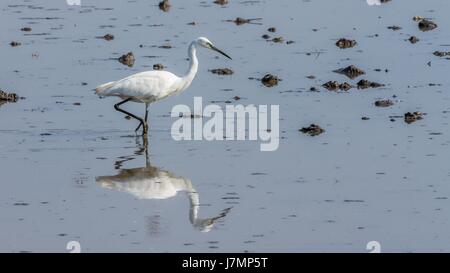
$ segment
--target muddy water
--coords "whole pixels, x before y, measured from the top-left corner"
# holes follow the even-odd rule
[[[434,51],[449,51],[450,2],[443,0],[417,1],[395,0],[377,7],[362,0],[324,1],[233,1],[224,7],[209,1],[173,1],[169,12],[160,11],[157,1],[106,1],[82,0],[82,6],[68,6],[65,1],[5,1],[1,3],[0,29],[1,89],[17,93],[27,99],[0,105],[0,251],[66,252],[67,241],[79,241],[83,251],[133,252],[264,251],[326,252],[341,251],[366,252],[366,243],[375,239],[381,243],[382,251],[450,251],[449,220],[450,205],[449,128],[448,59],[433,56]],[[172,141],[170,110],[176,104],[193,105],[193,96],[202,96],[204,101],[225,101],[239,95],[243,104],[280,104],[280,148],[275,152],[259,152],[259,142],[215,141]],[[99,84],[152,68],[157,62],[179,75],[187,69],[186,53],[187,43],[197,36],[206,36],[234,58],[231,62],[203,49],[199,53],[200,67],[198,76],[186,92],[151,106],[147,161],[143,139],[134,135],[135,122],[127,120],[112,108],[116,99],[99,99],[91,90]],[[383,88],[330,92],[320,86],[331,80],[355,85],[361,78],[385,84]],[[332,71],[351,65],[362,69],[367,73],[353,80]],[[421,33],[413,16],[429,18],[438,23],[438,29]],[[269,72],[283,79],[276,87],[268,88],[248,77],[261,78]],[[297,130],[312,123],[318,124],[326,131],[314,138]],[[410,124],[403,122],[403,113],[415,111],[427,113],[423,119]],[[115,59],[130,51],[134,53],[136,61],[133,67],[124,66]],[[355,39],[358,46],[340,50],[334,43],[341,38]],[[237,18],[263,18],[253,24],[236,25],[225,21]],[[234,75],[220,77],[207,71],[215,68],[232,68]],[[391,107],[377,108],[373,102],[388,98],[396,103]],[[260,37],[265,34],[284,38],[283,43],[269,42]],[[124,108],[143,115],[143,105],[131,104]],[[116,37],[111,42],[96,38],[109,33]],[[413,34],[421,40],[416,45],[407,41]],[[21,46],[11,47],[10,41],[20,42]],[[24,27],[32,27],[32,32],[20,31]],[[268,32],[268,27],[276,27],[276,33]],[[389,26],[401,26],[394,32]]]

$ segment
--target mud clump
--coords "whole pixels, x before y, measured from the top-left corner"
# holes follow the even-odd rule
[[[219,75],[231,75],[235,72],[234,71],[228,68],[220,68],[218,69],[214,69],[210,70],[211,73]]]
[[[12,41],[10,44],[11,47],[16,47],[21,45],[21,43],[16,41]]]
[[[18,95],[15,93],[8,93],[2,90],[0,90],[0,103],[3,102],[17,102],[19,99]]]
[[[340,74],[346,75],[348,78],[353,79],[365,74],[365,71],[362,70],[353,65],[348,66],[348,67],[335,70],[333,72]]]
[[[284,42],[284,38],[282,37],[276,37],[271,40],[271,41],[275,43],[283,43]]]
[[[224,5],[228,4],[228,0],[217,0],[215,1],[214,2],[214,3],[220,5]]]
[[[311,136],[316,136],[321,134],[325,132],[325,130],[320,127],[321,126],[314,124],[312,124],[308,127],[304,127],[298,130],[301,132],[305,134],[307,134]]]
[[[261,18],[245,19],[246,18],[237,17],[236,19],[232,20],[225,20],[228,22],[232,22],[239,26],[239,25],[246,24],[262,24],[254,21],[258,21],[263,19]]]
[[[419,120],[422,120],[424,114],[420,112],[408,112],[404,114],[404,121],[409,124],[410,124]]]
[[[385,85],[376,82],[372,82],[367,80],[360,80],[357,84],[357,88],[359,89],[376,88],[382,87]]]
[[[346,91],[350,90],[353,86],[346,82],[342,83],[338,83],[337,81],[330,81],[322,85],[325,88],[330,91],[334,91],[339,90]]]
[[[450,52],[436,51],[433,53],[435,56],[442,57],[450,56]]]
[[[380,107],[389,107],[395,104],[394,103],[392,100],[379,100],[374,102],[375,106]]]
[[[355,40],[351,40],[343,38],[341,38],[336,42],[336,46],[342,49],[351,48],[355,46],[356,46],[357,42]]]
[[[133,66],[135,62],[135,58],[133,53],[131,52],[130,52],[126,54],[121,56],[118,60],[118,61],[124,65],[127,65],[129,67],[133,67]]]
[[[278,85],[278,82],[282,80],[277,77],[277,76],[270,74],[266,74],[261,80],[262,84],[267,87],[272,87]]]
[[[436,28],[437,28],[437,24],[430,20],[424,19],[420,21],[419,20],[418,27],[421,31],[430,31]]]
[[[107,34],[105,35],[97,38],[105,39],[103,40],[109,41],[114,40],[115,36],[114,38],[114,35],[110,34]]]
[[[397,30],[403,29],[399,26],[395,25],[391,26],[389,26],[388,29],[390,29],[394,31],[399,31]]]
[[[171,6],[169,0],[164,0],[160,2],[159,3],[159,9],[165,12],[168,12],[169,11]]]
[[[157,63],[159,64],[154,64],[153,67],[154,70],[163,70],[165,68],[163,64],[161,64]]]
[[[412,36],[408,39],[411,44],[414,44],[418,42],[419,41],[420,41],[416,36]]]

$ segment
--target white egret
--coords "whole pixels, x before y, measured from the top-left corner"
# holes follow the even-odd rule
[[[188,88],[196,75],[198,68],[198,60],[196,54],[197,48],[201,47],[213,50],[230,59],[232,58],[214,46],[211,41],[204,37],[200,37],[191,42],[188,49],[188,55],[190,62],[190,66],[185,76],[179,77],[168,71],[148,71],[135,74],[120,80],[103,84],[97,87],[94,91],[100,96],[114,96],[119,97],[124,100],[114,105],[115,109],[141,122],[135,131],[138,131],[141,126],[143,126],[143,135],[147,135],[148,127],[147,119],[148,117],[148,108],[149,104],[155,102],[182,91]],[[141,103],[145,103],[146,111],[144,120],[139,117],[120,108],[118,106],[130,101]]]

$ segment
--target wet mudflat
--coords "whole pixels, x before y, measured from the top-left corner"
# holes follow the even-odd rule
[[[15,101],[0,100],[0,251],[66,252],[67,241],[79,241],[83,251],[132,252],[278,251],[319,252],[345,251],[366,252],[366,243],[375,239],[381,243],[383,251],[450,251],[450,184],[449,72],[449,2],[444,0],[417,1],[395,0],[378,5],[369,5],[363,0],[327,1],[229,1],[223,5],[208,1],[172,1],[163,11],[157,1],[82,1],[83,6],[68,6],[65,1],[7,1],[0,8],[1,55],[0,89],[26,99]],[[274,152],[259,152],[259,142],[225,141],[174,141],[169,133],[173,122],[169,111],[177,104],[193,105],[193,96],[202,96],[204,102],[280,105],[280,148]],[[234,58],[229,62],[207,51],[199,51],[200,70],[191,87],[183,93],[151,106],[147,159],[143,140],[134,134],[135,123],[114,110],[115,98],[99,99],[92,90],[99,84],[158,67],[182,75],[187,67],[186,55],[188,43],[197,36],[206,36]],[[298,131],[316,123],[324,131],[313,136]],[[347,76],[334,71],[352,66],[365,71]],[[261,80],[268,74],[283,79],[268,87]],[[117,60],[130,51],[135,62],[123,64]],[[129,104],[126,109],[143,115],[142,104]],[[436,24],[419,27],[417,15]],[[256,20],[237,24],[235,18]],[[224,68],[234,73],[210,73]],[[333,92],[322,86],[333,82]],[[341,38],[352,42],[336,46]],[[354,88],[339,88],[342,83]]]

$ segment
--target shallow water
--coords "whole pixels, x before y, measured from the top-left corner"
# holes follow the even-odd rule
[[[364,0],[264,1],[234,1],[223,7],[208,1],[173,1],[168,13],[158,9],[157,1],[82,0],[82,6],[68,6],[65,1],[19,1],[5,0],[0,7],[0,60],[0,89],[17,92],[26,99],[0,105],[0,251],[66,252],[67,241],[79,241],[84,252],[192,252],[341,251],[366,252],[366,242],[377,240],[385,252],[450,251],[449,220],[450,205],[449,128],[448,60],[431,54],[436,50],[449,51],[450,3],[446,0],[413,1],[397,0],[378,6],[369,6]],[[204,101],[226,101],[238,95],[244,99],[232,103],[280,105],[280,148],[274,152],[260,152],[258,141],[173,141],[169,132],[174,120],[169,116],[172,106],[179,104],[193,105],[193,96],[202,96]],[[206,36],[234,58],[231,62],[205,50],[199,52],[200,70],[191,87],[183,93],[151,106],[148,163],[142,138],[134,136],[135,123],[112,109],[116,99],[100,99],[91,91],[99,84],[152,68],[154,63],[162,63],[172,72],[182,74],[187,68],[186,53],[187,43],[197,36]],[[362,78],[386,84],[385,88],[330,92],[320,86],[329,80],[346,81],[354,85]],[[367,72],[354,81],[332,71],[353,64]],[[413,16],[432,18],[440,27],[430,32],[420,32]],[[261,78],[268,72],[283,78],[278,87],[268,88],[248,77]],[[410,110],[427,113],[423,120],[407,125],[401,117],[390,122],[390,116],[401,116]],[[321,136],[312,137],[299,133],[298,129],[313,123],[320,124],[326,131]],[[137,58],[133,68],[126,67],[114,59],[131,50]],[[334,43],[341,37],[356,39],[358,46],[341,51]],[[224,22],[237,17],[262,18],[261,25]],[[208,69],[231,67],[235,73],[231,76],[216,76]],[[261,36],[266,33],[274,37],[282,36],[293,44],[267,42]],[[397,104],[388,108],[374,107],[376,99],[393,99]],[[131,103],[124,108],[143,114],[143,105]],[[106,175],[128,182],[115,184],[104,180]],[[116,38],[109,42],[95,37],[112,33]],[[421,40],[413,45],[406,41],[413,34]],[[402,29],[394,32],[386,27],[398,24]],[[10,47],[10,41],[22,42],[22,46]],[[277,33],[267,33],[268,27],[277,27]],[[32,27],[32,32],[20,32],[26,26]],[[162,186],[172,189],[158,193]],[[158,48],[169,43],[172,49]],[[309,92],[314,86],[321,92]],[[197,197],[201,206],[193,206]]]

